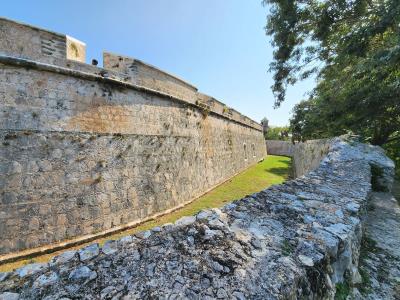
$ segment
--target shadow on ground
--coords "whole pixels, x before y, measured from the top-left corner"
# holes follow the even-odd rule
[[[292,167],[292,165],[291,160],[287,160],[281,159],[277,161],[280,164],[284,166],[280,167],[266,168],[263,170],[268,173],[271,173],[278,176],[283,176],[288,175],[288,168],[291,169]],[[290,171],[289,174],[291,173]]]

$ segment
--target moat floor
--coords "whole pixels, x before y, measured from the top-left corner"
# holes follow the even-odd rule
[[[355,294],[355,299],[393,299],[400,300],[400,206],[394,197],[389,193],[373,193],[370,201],[366,223],[365,235],[360,256],[360,271],[363,283],[360,285],[359,292]],[[397,186],[393,191],[399,202],[400,202],[398,191],[398,181]]]
[[[253,166],[212,190],[184,207],[173,212],[142,224],[131,229],[88,243],[89,245],[96,242],[103,244],[108,240],[118,239],[124,236],[132,234],[168,223],[172,223],[184,216],[194,215],[203,209],[216,207],[220,207],[227,203],[232,201],[260,191],[272,185],[279,184],[288,179],[291,173],[291,158],[282,156],[277,156],[269,155],[261,162]],[[47,262],[54,256],[60,254],[66,250],[59,251],[49,254],[43,255],[30,259],[26,259],[4,265],[0,265],[0,272],[4,272],[12,270],[29,263],[40,262]],[[69,248],[70,249],[79,249],[86,244],[82,244],[78,246]]]

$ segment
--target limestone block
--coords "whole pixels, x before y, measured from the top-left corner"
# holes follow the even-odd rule
[[[74,38],[67,35],[66,38],[66,58],[68,59],[85,63],[86,59],[86,44]]]

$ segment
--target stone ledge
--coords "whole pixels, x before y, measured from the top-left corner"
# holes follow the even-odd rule
[[[159,298],[245,299],[249,298],[266,299],[334,299],[335,285],[345,280],[350,281],[358,278],[358,260],[363,227],[362,219],[372,187],[371,182],[371,164],[381,169],[382,183],[390,184],[394,169],[394,163],[385,156],[382,149],[339,138],[333,140],[328,154],[316,170],[294,180],[270,188],[229,204],[222,208],[202,211],[193,218],[189,218],[132,236],[107,244],[106,249],[99,251],[96,245],[83,251],[90,252],[93,248],[91,259],[82,260],[78,253],[68,254],[67,258],[57,257],[48,265],[28,265],[14,272],[0,275],[0,291],[6,293],[19,293],[20,299],[55,298],[83,298],[88,296],[105,298],[120,297],[124,299]]]

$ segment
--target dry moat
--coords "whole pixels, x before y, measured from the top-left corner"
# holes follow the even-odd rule
[[[262,161],[236,176],[209,192],[180,209],[144,223],[116,234],[92,241],[90,243],[98,243],[102,245],[107,241],[117,239],[159,226],[169,223],[172,223],[184,216],[190,216],[195,214],[204,209],[220,207],[234,200],[242,198],[247,195],[252,194],[270,186],[275,184],[279,184],[290,178],[292,170],[291,167],[291,161],[290,157],[269,155]],[[76,246],[42,255],[36,255],[13,262],[0,265],[0,272],[7,272],[30,263],[41,263],[50,261],[55,256],[67,251],[84,247],[85,243]]]

